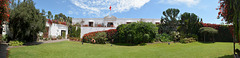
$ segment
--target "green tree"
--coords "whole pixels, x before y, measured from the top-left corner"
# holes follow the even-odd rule
[[[180,23],[180,28],[179,26],[178,30],[186,34],[197,34],[199,29],[201,26],[200,22],[199,24],[200,20],[199,22],[200,19],[197,15],[193,13],[189,13],[185,12],[186,13],[181,14],[180,18],[181,16],[181,20],[179,21]]]
[[[171,31],[176,31],[178,23],[178,19],[177,21],[178,15],[180,11],[179,9],[169,8],[171,9],[166,9],[168,10],[164,11],[163,12],[164,17],[161,17],[161,22],[164,22],[165,24],[161,26],[167,29],[163,29],[164,32],[169,33]]]
[[[55,14],[54,19],[55,20],[59,20],[60,19],[59,15]]]
[[[52,13],[50,12],[52,11],[48,11],[48,16],[47,14],[48,19],[52,19],[53,17]]]
[[[42,9],[42,15],[44,16],[46,13],[44,9]]]
[[[10,30],[13,35],[13,39],[11,40],[19,40],[25,42],[29,42],[36,41],[37,37],[36,37],[38,33],[44,30],[46,21],[45,22],[46,18],[46,17],[41,14],[39,10],[35,8],[34,3],[32,0],[23,0],[25,1],[21,2],[14,7],[11,11],[10,22],[9,21]],[[13,1],[12,3],[14,3]]]

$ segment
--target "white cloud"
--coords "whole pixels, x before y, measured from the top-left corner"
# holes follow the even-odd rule
[[[79,8],[74,8],[77,9],[81,9],[81,10],[83,14],[87,14],[97,16],[105,16],[110,14],[109,10],[110,4],[112,8],[111,14],[119,12],[119,13],[129,11],[131,9],[138,9],[140,8],[150,1],[151,0],[71,0],[71,3],[78,7]]]
[[[173,5],[185,4],[189,7],[191,7],[196,5],[201,1],[199,0],[160,0],[159,3],[165,3]]]

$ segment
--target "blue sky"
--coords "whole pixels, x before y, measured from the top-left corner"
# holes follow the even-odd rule
[[[217,16],[218,10],[215,9],[219,6],[218,1],[220,0],[33,0],[36,4],[36,8],[42,10],[40,9],[44,9],[46,11],[50,11],[54,14],[57,14],[62,13],[68,16],[75,18],[102,18],[105,16],[109,15],[113,15],[117,17],[118,18],[151,18],[160,19],[162,15],[162,12],[168,9],[169,8],[176,8],[180,10],[180,14],[179,15],[184,13],[185,12],[194,13],[198,15],[199,17],[203,19],[204,23],[215,23],[219,24],[223,22],[219,19],[217,19]],[[112,10],[110,13],[109,8],[110,4],[112,6]]]

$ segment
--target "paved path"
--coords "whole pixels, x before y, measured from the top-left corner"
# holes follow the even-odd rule
[[[10,48],[16,48],[13,46],[9,46],[6,44],[0,44],[0,58],[6,58],[7,57],[6,53],[7,55],[7,49]],[[70,39],[63,39],[59,40],[52,40],[46,41],[38,42],[26,43],[28,44],[23,46],[36,45],[46,43],[52,43],[64,41],[68,41]],[[22,46],[18,46],[16,47],[20,47]]]
[[[6,44],[0,44],[0,58],[6,58],[7,51],[8,45]]]

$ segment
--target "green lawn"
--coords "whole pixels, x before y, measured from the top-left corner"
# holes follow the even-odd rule
[[[64,41],[62,42],[52,43],[36,45],[32,46],[21,47],[15,48],[10,49],[10,58],[215,58],[222,57],[224,58],[228,57],[232,58],[233,48],[233,44],[229,42],[225,42],[207,43],[202,43],[198,42],[186,44],[176,43],[172,43],[171,45],[167,45],[167,43],[151,44],[150,44],[143,46],[120,46],[116,45],[110,46],[110,44],[89,44],[85,43],[83,46],[80,42]],[[238,47],[239,49],[239,45],[237,45]]]

